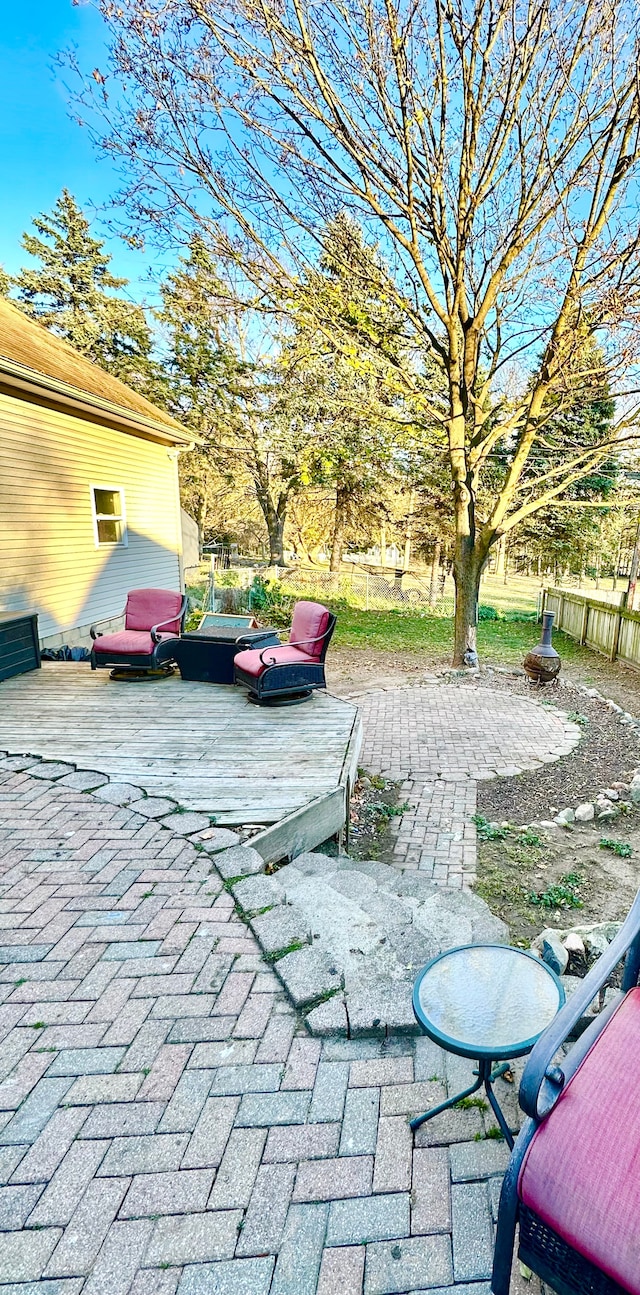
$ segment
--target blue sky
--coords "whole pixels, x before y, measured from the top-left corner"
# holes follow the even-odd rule
[[[102,20],[90,4],[72,5],[71,0],[33,0],[28,4],[3,4],[0,31],[0,174],[3,178],[0,205],[0,263],[12,273],[31,260],[19,245],[23,231],[30,228],[33,216],[51,209],[62,188],[66,186],[86,211],[90,202],[103,207],[117,187],[117,178],[108,160],[98,160],[85,132],[69,118],[62,72],[51,68],[57,51],[76,45],[82,66],[90,70],[105,60]],[[128,295],[138,298],[156,295],[144,281],[152,258],[128,248],[116,237],[109,237],[97,218],[93,225],[94,235],[104,238],[113,257],[112,271],[131,280]]]

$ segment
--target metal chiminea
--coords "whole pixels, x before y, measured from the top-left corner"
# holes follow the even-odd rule
[[[542,617],[543,624],[541,642],[524,657],[523,665],[527,676],[534,682],[540,684],[555,681],[561,669],[561,660],[557,652],[552,645],[552,631],[554,616],[554,612],[546,611]]]

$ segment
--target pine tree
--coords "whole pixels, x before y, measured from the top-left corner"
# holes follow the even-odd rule
[[[129,280],[114,275],[109,268],[112,258],[104,249],[104,241],[91,236],[89,222],[70,192],[64,188],[51,213],[38,215],[33,221],[36,233],[24,232],[21,246],[41,264],[23,268],[11,282],[17,293],[17,304],[28,314],[68,341],[81,353],[105,369],[146,394],[158,395],[159,372],[151,354],[152,338],[143,307],[114,294],[127,286]]]

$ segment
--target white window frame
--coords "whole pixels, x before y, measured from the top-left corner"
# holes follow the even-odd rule
[[[124,548],[128,547],[128,532],[126,512],[126,500],[124,488],[119,485],[96,483],[90,483],[90,497],[95,547],[115,549],[120,547]],[[110,491],[119,493],[121,504],[121,512],[118,516],[97,513],[95,492],[101,490]],[[99,537],[98,523],[102,520],[120,521],[122,525],[122,537],[116,541],[102,541]]]

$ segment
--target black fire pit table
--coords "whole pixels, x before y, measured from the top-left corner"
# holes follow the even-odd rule
[[[509,1069],[508,1061],[528,1053],[565,1002],[565,990],[556,974],[533,954],[509,946],[493,945],[468,945],[446,951],[429,962],[423,969],[413,988],[413,1008],[417,1021],[428,1036],[445,1050],[478,1061],[477,1080],[473,1085],[411,1121],[413,1131],[440,1112],[454,1106],[483,1087],[508,1145],[513,1148],[513,1138],[492,1088],[493,1081]]]
[[[207,613],[196,632],[184,634],[172,647],[171,657],[176,663],[184,680],[230,685],[234,682],[233,662],[236,654],[247,648],[278,646],[281,641],[274,629],[251,629],[256,623],[251,617],[216,616]]]

